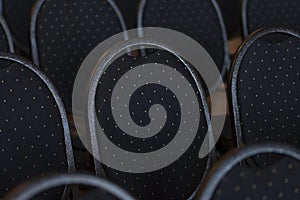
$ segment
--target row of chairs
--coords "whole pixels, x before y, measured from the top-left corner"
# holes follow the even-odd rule
[[[287,146],[271,144],[265,145],[253,145],[230,151],[212,168],[200,187],[196,195],[193,199],[201,200],[245,199],[298,199],[300,195],[299,178],[300,151]],[[77,185],[84,185],[93,188],[78,199],[77,195],[75,199],[88,200],[98,199],[100,198],[110,200],[120,199],[125,200],[131,200],[135,199],[132,195],[125,190],[107,180],[90,175],[82,174],[59,174],[57,175],[48,175],[42,178],[38,178],[27,181],[19,185],[11,191],[5,197],[6,200],[20,200],[39,199],[39,195],[58,187],[65,187],[66,190],[71,184],[74,190],[78,192]],[[273,165],[266,168],[251,168],[245,165],[239,165],[239,162],[252,159],[253,157],[270,153],[279,155],[283,157],[281,161]]]
[[[221,1],[217,0],[217,4],[220,6],[225,23],[231,30],[227,29],[227,33],[231,36],[235,34],[231,34],[238,29],[238,25],[234,25],[237,27],[231,27],[232,23],[237,24],[236,19],[240,19],[239,13],[242,13],[243,27],[243,35],[245,36],[257,29],[268,26],[282,26],[282,25],[300,28],[297,22],[299,18],[299,3],[295,0],[282,1],[280,0],[267,1],[247,0],[230,0],[228,3],[229,7]],[[31,10],[35,2],[34,0],[29,1],[11,0],[12,1],[5,0],[1,0],[1,10],[6,19],[13,34],[14,40],[19,48],[24,49],[29,53],[30,46],[29,37],[29,33]],[[131,29],[136,27],[136,20],[137,16],[136,11],[140,0],[135,0],[124,3],[124,1],[117,0],[115,1],[124,17],[127,27]],[[172,2],[164,1],[157,6],[169,7],[172,6]],[[196,1],[190,1],[186,2],[187,6],[193,5]],[[184,11],[189,12],[190,7],[186,7]],[[175,15],[177,14],[170,13],[170,15]],[[177,12],[182,13],[180,10]]]
[[[216,149],[204,158],[200,159],[198,153],[206,133],[210,134],[211,126],[208,105],[205,99],[205,93],[201,87],[196,87],[202,83],[190,74],[189,67],[179,61],[177,57],[165,51],[157,51],[146,58],[121,57],[107,67],[106,72],[101,77],[95,93],[95,107],[90,109],[94,112],[106,134],[116,146],[131,152],[147,152],[159,149],[171,141],[176,136],[181,119],[188,110],[181,110],[175,94],[166,92],[165,87],[154,85],[150,87],[141,88],[141,92],[148,95],[133,94],[131,106],[135,115],[131,116],[139,126],[148,125],[138,120],[146,120],[144,110],[148,111],[153,104],[161,104],[166,110],[168,118],[164,127],[156,136],[144,140],[123,134],[116,122],[108,119],[114,119],[110,104],[112,100],[112,92],[120,76],[143,63],[158,63],[167,65],[179,72],[187,79],[197,96],[195,100],[198,104],[200,110],[196,138],[189,149],[176,161],[164,168],[153,172],[138,174],[127,172],[122,172],[102,165],[96,161],[95,166],[96,174],[102,166],[106,177],[132,193],[140,199],[186,199],[193,195],[200,182],[214,162]],[[293,146],[299,149],[299,141],[298,126],[300,120],[299,111],[299,84],[300,34],[290,29],[280,28],[272,28],[256,32],[244,42],[236,56],[231,69],[230,88],[230,95],[237,143],[239,147],[245,144],[278,142]],[[27,60],[11,54],[1,54],[1,97],[0,105],[2,114],[0,118],[2,142],[1,152],[4,163],[2,169],[4,173],[1,186],[2,196],[15,185],[36,175],[44,176],[49,171],[63,171],[74,172],[75,168],[68,123],[65,110],[57,92],[51,82],[40,70]],[[254,165],[262,167],[268,167],[278,163],[279,157],[272,155],[264,155],[253,159]],[[96,136],[97,129],[88,129],[96,131],[89,133],[92,139]],[[119,69],[121,60],[124,67]]]
[[[290,147],[279,145],[254,145],[233,150],[227,153],[226,157],[219,161],[207,176],[194,199],[204,200],[233,199],[298,199],[300,195],[299,180],[299,174],[300,152]],[[34,198],[45,191],[50,190],[58,186],[71,185],[86,185],[95,188],[80,198],[82,200],[89,200],[101,198],[111,200],[117,199],[130,200],[135,199],[129,193],[108,181],[90,175],[76,174],[61,174],[56,176],[51,175],[21,184],[8,194],[5,199],[10,200],[28,200]],[[281,155],[285,158],[282,161],[271,167],[263,169],[251,168],[244,166],[239,166],[238,163],[246,159],[251,159],[252,157],[269,153]]]
[[[115,2],[111,1],[95,1],[85,2],[79,1],[65,2],[44,0],[34,1],[10,1],[2,0],[3,16],[7,20],[13,36],[14,41],[18,48],[28,53],[30,48],[33,61],[45,71],[57,87],[69,111],[71,110],[71,96],[74,80],[78,69],[81,63],[89,51],[99,43],[111,36],[121,31],[133,26],[132,21],[136,21],[133,15],[125,21],[122,13]],[[221,12],[215,0],[187,1],[169,1],[141,0],[137,9],[133,4],[130,13],[137,13],[136,27],[146,27],[151,26],[169,28],[186,34],[201,44],[209,53],[217,65],[223,77],[226,82],[230,61],[227,45],[227,36]],[[291,0],[283,2],[277,0],[273,2],[267,1],[262,1],[251,0],[247,1],[243,1],[243,23],[244,37],[258,28],[272,26],[284,26],[299,30],[298,22],[299,18],[298,10],[300,6],[298,0]],[[272,13],[264,13],[265,9]],[[216,86],[221,83],[216,80]],[[118,5],[123,5],[123,4],[117,1]],[[16,17],[20,18],[18,21]]]
[[[298,146],[298,137],[296,133],[299,116],[296,110],[299,110],[297,94],[300,92],[297,90],[298,72],[297,70],[299,42],[299,34],[294,31],[282,29],[274,29],[264,31],[252,36],[252,39],[246,40],[233,65],[230,80],[231,84],[231,100],[233,107],[237,140],[238,144],[244,143],[278,141]],[[36,41],[36,50],[32,54],[37,56],[35,62],[39,61],[41,68],[46,71],[47,75],[54,83],[61,94],[64,94],[64,100],[69,112],[71,105],[71,93],[73,86],[73,80],[77,72],[77,68],[88,53],[93,47],[111,34],[110,32],[103,38],[96,41],[87,41],[87,38],[94,38],[92,33],[89,37],[84,36],[92,30],[84,26],[92,21],[82,19],[81,23],[83,28],[72,29],[72,22],[66,24],[70,27],[66,27],[58,22],[78,17],[81,19],[78,15],[90,2],[65,3],[58,3],[67,8],[56,13],[52,13],[59,4],[54,4],[49,1],[40,1],[36,6],[34,17],[35,20],[32,34],[34,34],[33,41]],[[139,198],[144,199],[151,198],[149,199],[162,198],[166,199],[187,198],[192,194],[201,179],[207,171],[206,168],[213,158],[208,157],[201,160],[197,158],[195,150],[190,150],[184,156],[169,167],[160,171],[139,176],[135,174],[123,173],[107,168],[103,168],[108,178],[135,194]],[[113,79],[117,74],[114,70],[120,65],[124,66],[124,71],[128,70],[127,66],[137,65],[137,63],[147,63],[153,61],[168,65],[172,62],[173,67],[186,76],[195,91],[199,92],[195,84],[199,80],[194,80],[187,71],[182,63],[178,64],[176,56],[164,51],[159,51],[145,58],[136,59],[125,56],[116,61],[109,69],[108,74],[111,76],[102,77],[101,81],[105,81],[109,86],[100,84],[97,90],[100,91],[95,99],[98,103],[95,109],[99,111],[97,117],[103,126],[114,126],[105,121],[110,114],[109,110],[101,109],[107,107],[107,103],[103,103],[103,98],[108,98],[111,94],[107,91],[107,87],[113,87]],[[120,21],[120,17],[119,12],[115,12],[116,7],[112,4],[96,2],[95,8],[100,8],[103,6],[115,17],[104,17],[100,17],[101,12],[93,14],[93,10],[89,12],[93,17],[89,15],[82,15],[85,17],[97,20],[102,18],[104,24],[119,24],[108,31],[120,31],[124,26]],[[206,102],[202,102],[203,96],[197,99],[202,108],[201,119],[203,130],[199,130],[198,134],[199,138],[195,143],[195,149],[198,150],[203,139],[202,136],[210,126]],[[167,1],[151,2],[150,1],[140,5],[145,6],[142,10],[146,16],[148,6],[149,18],[149,24],[155,24],[161,22],[169,24],[162,20],[155,20],[168,13],[174,13],[163,11],[164,5],[160,14],[153,16],[154,10],[149,9],[166,2]],[[131,151],[139,151],[140,146],[144,148],[142,151],[148,151],[152,148],[158,148],[171,139],[162,133],[159,139],[163,142],[155,147],[148,145],[138,145]],[[10,98],[17,98],[15,102],[23,101],[21,97],[16,96],[22,89],[16,89],[3,85],[4,92],[9,91],[12,95],[15,91],[19,91],[12,96],[3,98],[3,102],[13,102]],[[6,109],[4,113],[12,113],[11,117],[2,118],[4,123],[8,123],[14,119],[15,106],[6,108],[6,104],[2,106]],[[123,148],[130,148],[131,139],[129,139],[124,142],[124,138],[115,138],[113,143],[118,144],[122,141]],[[32,129],[31,120],[28,125],[23,127],[19,121],[14,123],[22,127],[12,127],[11,131],[22,130],[28,127],[28,133]],[[205,46],[217,63],[217,59],[211,54],[215,49],[209,50],[209,45],[215,47],[220,45],[211,45],[209,39],[203,39],[203,46],[206,41],[208,46]],[[44,165],[53,166],[53,163],[42,162],[44,171],[36,174],[44,175],[48,170]],[[13,186],[23,177],[19,175],[11,178]],[[65,34],[69,31],[69,35],[63,38],[58,30],[66,28]],[[257,163],[268,164],[266,158],[256,158]],[[144,125],[142,121],[140,124],[138,119],[144,119],[144,115],[140,115],[136,117],[137,124]],[[210,7],[214,8],[214,4],[207,3],[204,10],[211,10]],[[44,123],[39,131],[41,132],[45,129],[49,131],[56,129],[52,128],[46,128]],[[33,161],[45,155],[40,153],[33,156]],[[32,144],[23,148],[28,149],[35,149],[35,145],[31,141]],[[68,156],[61,161],[63,164],[70,163]],[[170,108],[167,112],[176,116],[177,112]],[[218,34],[224,30],[218,24],[212,27],[219,28]],[[22,108],[25,110],[30,109],[35,105],[33,100],[32,105]],[[213,14],[217,13],[212,8],[211,17],[220,20]],[[13,164],[13,166],[17,166],[18,170],[22,171],[25,167]],[[272,100],[271,104],[266,100],[261,100],[272,96]],[[188,182],[188,187],[180,187],[182,181],[184,183]],[[181,171],[177,177],[170,171]],[[34,100],[38,98],[35,94],[28,96]],[[221,47],[225,47],[226,41],[220,41]],[[12,77],[11,83],[20,79],[17,77]],[[49,147],[49,140],[45,139],[45,147]],[[27,173],[22,173],[27,179],[32,176]],[[38,114],[31,116],[36,119],[41,119]],[[191,167],[187,168],[183,163],[191,163]],[[16,160],[12,157],[10,157],[8,164]],[[172,130],[172,121],[170,121],[168,129]],[[20,151],[20,145],[15,147],[17,153]],[[23,121],[25,117],[21,115],[17,117]],[[63,154],[54,151],[53,156]],[[118,133],[118,130],[114,131],[106,134],[113,134]],[[192,5],[195,7],[202,7],[198,3]],[[3,73],[10,73],[11,70],[3,70]],[[67,10],[72,17],[65,16]],[[26,140],[28,137],[22,135],[22,140]],[[182,30],[185,33],[189,35],[189,30]],[[139,140],[135,140],[135,144],[141,144]],[[28,160],[28,155],[23,155],[24,159]],[[265,68],[266,63],[273,67]],[[6,153],[3,155],[7,158],[7,150],[3,149]],[[171,20],[175,17],[164,16]],[[40,105],[41,110],[45,108],[45,105]],[[180,28],[169,27],[176,30],[181,30]],[[220,60],[225,59],[226,56],[222,55]],[[219,40],[224,37],[214,36]],[[284,66],[289,66],[289,71],[284,71],[287,70]],[[176,102],[171,101],[176,109]],[[31,164],[34,169],[38,164]],[[24,60],[16,63],[27,63]],[[145,187],[142,183],[150,183]],[[153,137],[149,142],[156,141]],[[65,119],[64,113],[60,119]],[[208,29],[206,25],[204,25],[204,30]],[[3,171],[13,168],[7,167]],[[178,2],[170,4],[175,6]],[[270,158],[273,163],[274,156]],[[8,137],[8,142],[13,139]],[[67,141],[65,146],[70,146]],[[74,168],[69,164],[69,169]],[[184,11],[180,12],[184,17]],[[211,32],[204,35],[212,35]],[[101,33],[96,36],[104,36]],[[78,42],[76,43],[72,42],[73,39]],[[63,54],[63,58],[57,58]],[[137,97],[135,101],[141,101]],[[175,118],[175,124],[179,120]],[[182,4],[181,8],[188,3]],[[5,68],[10,65],[4,64]],[[289,124],[283,123],[288,120]],[[42,136],[38,133],[37,138]],[[102,31],[96,29],[97,33]],[[48,155],[53,155],[50,153],[44,153]],[[84,34],[80,31],[87,31]],[[37,109],[36,113],[41,114]],[[191,10],[191,14],[196,13]],[[67,152],[71,152],[69,147]],[[181,177],[181,173],[186,175]],[[198,17],[192,17],[193,20]],[[143,21],[146,23],[146,17]],[[57,66],[63,66],[63,69]],[[10,87],[15,84],[9,84]],[[158,102],[164,105],[160,100]],[[63,144],[61,139],[59,143]],[[57,18],[50,16],[55,15]],[[160,183],[157,185],[156,180]],[[98,23],[102,23],[100,19]],[[178,23],[174,22],[174,26]],[[280,72],[276,72],[277,68]],[[261,95],[265,92],[265,96]],[[172,97],[172,93],[168,96]],[[148,101],[147,97],[144,101]],[[67,169],[66,165],[63,169]],[[141,181],[133,181],[137,179]],[[12,73],[16,75],[19,73]],[[26,87],[23,89],[27,91]]]

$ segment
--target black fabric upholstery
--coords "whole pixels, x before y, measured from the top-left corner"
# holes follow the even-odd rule
[[[170,0],[166,1],[158,0],[148,0],[145,7],[143,18],[143,27],[160,27],[172,29],[178,31],[187,35],[194,39],[206,49],[217,65],[220,71],[221,72],[225,64],[224,62],[224,58],[227,53],[228,52],[224,52],[224,46],[227,45],[227,41],[224,41],[221,26],[221,19],[219,19],[211,0]]]
[[[109,200],[116,200],[120,199],[112,195],[101,190],[97,190],[93,189],[87,192],[78,199],[81,200],[94,200],[98,199]]]
[[[248,0],[247,4],[247,8],[245,12],[247,22],[246,27],[248,31],[248,34],[260,28],[267,27],[286,27],[300,30],[300,0]]]
[[[285,158],[271,166],[266,167],[257,169],[246,166],[237,166],[228,173],[223,179],[219,185],[214,195],[213,200],[236,199],[253,200],[282,199],[289,200],[296,199],[300,199],[300,189],[299,185],[300,173],[300,163],[293,159],[289,158]]]
[[[37,46],[40,66],[52,80],[61,94],[68,110],[71,111],[71,98],[73,86],[77,71],[80,65],[89,52],[97,45],[104,40],[113,35],[121,32],[121,26],[116,14],[113,9],[106,0],[96,0],[90,1],[74,0],[66,2],[67,1],[53,0],[45,0],[39,12],[36,24],[36,30]]]
[[[125,22],[128,30],[132,29],[137,28],[137,15],[138,5],[140,0],[114,0],[117,5],[119,8],[121,12]]]
[[[10,35],[8,36],[6,32],[5,31],[3,22],[0,21],[1,25],[0,23],[0,51],[5,52],[10,52],[9,42],[8,41],[8,37],[11,37]],[[3,18],[2,20],[4,21]]]
[[[13,38],[15,43],[21,50],[27,52],[25,53],[29,53],[30,46],[29,41],[29,35],[30,19],[31,9],[35,1],[36,0],[2,0],[3,2],[3,14],[5,18],[12,33]]]
[[[299,86],[300,82],[299,74],[300,72],[300,39],[287,33],[272,33],[260,37],[250,45],[236,69],[238,73],[236,81],[237,91],[237,101],[234,107],[238,109],[240,118],[241,134],[244,143],[264,143],[275,142],[292,145],[300,149],[300,136],[299,132],[300,116],[300,106],[299,102],[300,90]]]
[[[240,0],[225,0],[227,1],[221,0],[217,0],[218,3],[222,12],[222,13],[226,27],[228,38],[233,38],[241,35],[241,5],[242,1]]]
[[[186,78],[197,95],[200,111],[200,119],[196,137],[187,151],[176,161],[164,168],[153,172],[139,174],[122,172],[106,167],[105,170],[109,179],[130,191],[139,199],[159,200],[162,199],[186,199],[194,192],[205,172],[208,160],[208,156],[200,160],[198,154],[204,138],[207,132],[208,126],[203,107],[203,103],[199,95],[199,91],[196,86],[195,81],[184,65],[173,55],[165,51],[158,50],[146,57],[133,58],[126,55],[122,56],[112,63],[101,77],[97,90],[96,99],[96,111],[99,122],[107,137],[117,146],[128,151],[140,153],[147,152],[152,152],[161,148],[168,144],[178,132],[178,128],[183,111],[181,108],[181,104],[171,90],[164,86],[157,83],[150,83],[137,88],[130,98],[130,103],[128,107],[132,120],[139,126],[145,126],[149,124],[151,120],[149,117],[149,108],[156,104],[162,105],[166,111],[166,122],[160,131],[154,136],[144,139],[131,136],[125,133],[118,127],[112,114],[112,108],[111,104],[112,93],[118,80],[131,70],[144,64],[151,63],[157,63],[166,65],[182,74],[182,78]],[[170,77],[170,81],[180,83],[180,80],[173,80],[166,72],[162,71],[162,73],[166,73],[166,77]],[[126,85],[123,87],[131,87],[131,85]],[[188,120],[195,120],[194,118]]]
[[[11,188],[24,181],[37,176],[43,176],[47,173],[68,172],[68,163],[66,153],[66,147],[61,116],[56,102],[52,94],[44,81],[32,70],[16,62],[1,59],[0,66],[0,134],[1,138],[0,143],[0,155],[1,159],[0,170],[0,197],[7,193]],[[54,199],[61,197],[64,187],[48,194],[45,193],[43,198]]]

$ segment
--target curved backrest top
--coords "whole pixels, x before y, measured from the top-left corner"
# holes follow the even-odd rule
[[[28,200],[34,198],[38,194],[55,187],[62,186],[68,184],[73,185],[77,184],[95,187],[110,193],[116,197],[121,200],[134,200],[134,198],[130,196],[127,192],[120,188],[116,185],[103,179],[94,176],[81,174],[61,174],[59,175],[51,176],[38,179],[34,181],[30,181],[21,185],[17,187],[7,195],[5,199],[10,200]]]
[[[299,24],[300,16],[300,1],[296,0],[243,0],[242,13],[243,31],[244,37],[248,36],[251,33],[258,29],[262,28],[279,26],[281,27],[285,27],[293,29],[300,31],[300,22]]]
[[[66,2],[57,0],[38,0],[34,8],[31,23],[31,41],[33,61],[43,69],[56,86],[61,94],[68,111],[71,111],[71,104],[73,84],[79,67],[82,62],[89,52],[97,45],[109,37],[127,29],[119,10],[113,0],[99,0],[87,1],[75,0]],[[126,34],[123,36],[126,38]]]
[[[231,94],[236,134],[238,146],[243,143],[264,142],[284,142],[293,145],[298,145],[300,140],[298,132],[299,128],[298,125],[300,121],[299,112],[300,109],[298,101],[299,95],[299,77],[300,69],[299,65],[300,57],[300,34],[290,29],[282,28],[271,28],[258,31],[249,36],[240,48],[234,61],[231,73]]]
[[[3,163],[0,168],[6,172],[1,174],[1,178],[6,184],[1,186],[2,192],[7,190],[12,186],[29,178],[38,175],[42,176],[49,171],[63,171],[74,172],[75,168],[69,128],[67,117],[63,104],[55,88],[49,80],[38,68],[28,61],[18,56],[7,53],[0,53],[0,59],[1,63],[0,70],[0,79],[1,101],[0,108],[2,114],[0,118],[1,124],[0,130],[2,139],[1,152],[3,156]]]
[[[125,56],[112,61],[115,53],[126,49],[132,45],[141,46],[148,43],[141,38],[137,43],[132,44],[131,41],[108,52],[97,64],[91,80],[87,102],[88,102],[89,128],[92,140],[93,151],[94,155],[102,155],[105,145],[98,145],[98,139],[103,143],[98,134],[105,134],[112,144],[126,153],[139,154],[139,158],[148,153],[153,155],[149,164],[145,164],[147,171],[139,173],[131,173],[135,168],[124,171],[105,168],[106,175],[129,189],[133,188],[138,198],[189,198],[197,188],[212,160],[212,153],[202,159],[198,157],[200,148],[206,133],[211,138],[211,127],[208,108],[201,84],[195,71],[182,60],[177,54],[167,47],[153,42],[152,46],[161,48],[165,51],[158,51],[146,57],[134,58]],[[168,161],[166,166],[153,171],[149,169],[157,166],[153,160],[156,150],[167,149],[163,147],[168,144],[173,145],[181,131],[196,134],[195,138],[188,139],[183,134],[180,141],[189,140],[191,144],[179,159]],[[181,177],[182,181],[189,182],[190,187],[181,189],[174,193],[174,188],[179,187],[175,180],[170,181]],[[118,153],[118,158],[136,168],[141,165],[133,164],[130,159],[126,160]],[[190,98],[187,103],[182,96],[182,88]],[[133,136],[133,132],[138,132],[142,138]],[[123,131],[127,128],[137,128],[132,131]],[[120,109],[122,113],[116,114],[111,113]],[[189,118],[189,112],[192,117],[196,112],[196,118]],[[143,185],[155,185],[155,189]],[[171,82],[177,80],[178,87]],[[95,120],[99,121],[101,127],[99,128]],[[178,172],[176,176],[172,174],[174,170]],[[127,91],[133,89],[132,93],[127,94]],[[191,124],[185,127],[185,122]],[[129,109],[130,117],[126,114]],[[123,87],[122,92],[117,91]],[[190,163],[188,168],[185,163]],[[123,103],[117,101],[122,99]],[[163,187],[167,190],[165,194]],[[116,85],[118,82],[123,85]],[[192,106],[189,102],[194,102]],[[165,109],[165,114],[161,115]],[[181,130],[184,126],[186,130]],[[111,65],[106,66],[107,62]]]
[[[242,161],[253,156],[261,154],[269,154],[269,153],[282,155],[297,161],[300,164],[300,154],[299,150],[292,148],[288,146],[277,144],[261,144],[259,145],[252,145],[240,148],[241,149],[235,149],[228,153],[220,160],[216,164],[209,173],[203,185],[199,191],[198,195],[196,199],[203,200],[208,200],[212,199],[217,188],[221,181],[225,176],[227,174],[236,166]],[[229,191],[224,191],[227,192]]]
[[[204,47],[209,53],[217,65],[223,77],[230,64],[230,60],[228,52],[227,41],[227,36],[225,27],[220,10],[216,1],[214,0],[173,0],[169,1],[149,0],[150,1],[144,0],[140,3],[138,18],[138,27],[160,27],[172,29],[188,35]],[[138,33],[142,36],[142,32]]]

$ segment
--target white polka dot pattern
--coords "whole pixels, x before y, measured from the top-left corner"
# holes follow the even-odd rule
[[[252,200],[285,199],[283,200],[300,199],[300,190],[299,183],[300,173],[299,169],[300,165],[296,160],[286,158],[277,163],[271,166],[259,169],[256,169],[245,166],[237,166],[226,175],[218,187],[212,200],[234,199]]]
[[[0,168],[0,177],[1,181],[0,188],[0,196],[3,196],[7,191],[21,182],[36,176],[43,176],[47,173],[52,172],[67,172],[68,166],[62,121],[58,107],[51,92],[43,80],[29,68],[25,67],[19,63],[2,59],[0,63],[0,113],[0,134],[1,138],[0,143],[0,156],[2,160]],[[61,196],[63,187],[56,192],[47,195],[48,200]]]
[[[107,38],[121,31],[121,26],[118,18],[112,7],[104,0],[96,0],[86,1],[77,0],[67,1],[45,0],[39,12],[37,19],[36,29],[37,46],[39,58],[39,64],[54,83],[62,96],[68,110],[71,111],[71,99],[74,80],[81,63],[85,57],[94,47]]]
[[[233,106],[238,110],[243,142],[248,143],[256,143],[275,142],[292,145],[298,148],[300,147],[299,143],[300,139],[299,129],[300,119],[300,106],[299,102],[300,90],[300,80],[299,76],[300,70],[300,38],[286,33],[271,33],[262,36],[257,39],[249,46],[240,63],[236,65],[234,70],[238,72],[236,80],[237,100],[237,105]]]
[[[205,48],[211,56],[221,72],[224,66],[229,63],[224,63],[224,57],[227,56],[225,50],[226,41],[224,41],[222,29],[220,24],[222,19],[219,19],[217,14],[216,9],[210,0],[147,0],[146,6],[144,11],[143,22],[143,27],[161,27],[175,30],[190,36]]]
[[[151,78],[151,70],[148,75],[142,74],[136,74],[136,83],[132,82],[133,78],[128,75],[128,85],[122,84],[124,96],[129,87],[137,87],[131,96],[128,104],[124,105],[129,112],[132,120],[137,126],[144,128],[153,122],[152,116],[155,120],[158,116],[150,114],[153,105],[160,110],[165,110],[165,122],[160,128],[158,125],[159,131],[154,135],[150,134],[153,130],[148,130],[150,136],[145,138],[135,137],[125,132],[118,125],[113,115],[115,107],[111,104],[114,90],[118,85],[118,81],[122,78],[126,81],[127,79],[126,74],[141,66],[152,63],[159,67],[159,63],[170,67],[170,70],[174,70],[181,74],[180,79],[186,79],[196,95],[196,101],[189,104],[198,104],[200,119],[191,118],[186,120],[198,122],[197,130],[192,130],[192,126],[188,131],[197,131],[196,137],[187,151],[176,161],[164,168],[153,172],[139,174],[122,172],[105,167],[109,179],[113,181],[135,194],[138,199],[186,199],[194,192],[205,172],[208,160],[208,156],[203,159],[199,159],[198,154],[208,127],[201,99],[195,81],[185,66],[176,57],[169,53],[164,51],[158,51],[146,57],[134,58],[124,55],[111,64],[101,77],[97,90],[96,99],[96,106],[97,116],[102,129],[108,138],[117,146],[128,151],[138,153],[153,152],[161,148],[170,143],[177,133],[181,124],[190,122],[181,122],[185,112],[188,113],[188,110],[182,110],[183,104],[188,102],[180,102],[174,90],[167,87],[159,81],[156,83],[149,83],[139,87],[139,80]],[[167,70],[160,70],[162,75],[169,78],[171,83],[180,89],[182,81],[174,78]],[[122,118],[117,120],[124,120],[124,124],[130,126],[122,116],[115,116]],[[183,91],[183,95],[190,95],[187,91]],[[140,134],[147,134],[147,129],[146,131]],[[185,131],[177,134],[185,134]]]

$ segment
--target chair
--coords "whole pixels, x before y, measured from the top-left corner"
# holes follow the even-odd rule
[[[299,22],[300,18],[300,2],[297,0],[243,0],[242,12],[242,16],[243,30],[244,37],[248,36],[249,34],[260,28],[273,27],[285,27],[293,29],[300,30],[300,26]]]
[[[0,51],[5,52],[14,52],[14,48],[11,34],[9,29],[6,23],[6,22],[2,16],[0,16],[0,47]]]
[[[2,11],[3,15],[6,20],[9,27],[12,33],[13,39],[15,44],[18,48],[20,50],[25,53],[29,55],[30,53],[29,31],[30,23],[30,19],[31,9],[35,1],[36,0],[22,0],[24,1],[16,0],[1,0],[2,2]]]
[[[275,144],[261,144],[259,145],[253,145],[233,150],[224,156],[209,173],[199,191],[196,199],[203,200],[235,199],[299,199],[300,195],[299,182],[300,175],[299,171],[300,161],[300,154],[299,150],[287,146]],[[270,154],[268,153],[279,154],[285,157],[282,160],[274,165],[262,168],[256,168],[245,165],[239,165],[240,162],[257,155],[264,154]]]
[[[227,45],[227,39],[226,30],[218,4],[213,0],[171,0],[167,1],[155,0],[143,0],[140,4],[138,18],[138,27],[159,27],[171,29],[178,31],[189,36],[195,40],[207,50],[214,61],[216,63],[223,78],[225,80],[226,73],[229,68],[230,60]],[[222,80],[217,80],[213,89],[218,88]],[[199,66],[193,66],[197,68]]]
[[[24,181],[36,176],[43,177],[46,173],[51,172],[55,173],[60,172],[74,172],[74,162],[70,136],[68,123],[65,111],[61,100],[56,90],[47,77],[30,62],[18,56],[6,53],[0,53],[0,60],[0,137],[1,135],[0,150],[1,161],[0,168],[1,174],[0,195],[1,197],[13,187]],[[63,189],[54,194],[45,194],[45,197],[51,199],[63,195]],[[66,187],[64,195],[67,195],[68,189]]]
[[[107,192],[112,195],[112,200],[114,196],[121,200],[135,200],[128,193],[119,187],[107,181],[94,176],[82,174],[61,174],[53,176],[48,176],[41,178],[33,180],[28,181],[18,186],[6,196],[5,200],[28,200],[45,191],[50,189],[50,190],[56,187],[65,185],[69,184],[70,185],[85,185],[89,186],[94,187],[103,191]],[[108,195],[105,193],[103,193],[103,196],[98,196],[96,197],[102,199],[107,199]],[[76,196],[75,199],[80,198]]]
[[[68,111],[71,112],[73,84],[78,70],[81,63],[88,53],[97,45],[109,37],[126,29],[124,21],[117,7],[112,0],[97,0],[89,1],[73,0],[68,2],[57,0],[38,0],[34,9],[31,22],[31,38],[32,54],[34,63],[40,66],[54,83],[60,93]]]
[[[126,162],[130,169],[116,169],[109,164],[103,165],[95,158],[95,168],[97,175],[102,175],[131,192],[139,199],[186,199],[192,197],[214,159],[214,151],[203,158],[199,158],[199,151],[206,134],[212,139],[212,131],[207,102],[199,79],[195,71],[171,50],[164,46],[164,50],[159,50],[145,57],[132,58],[126,54],[113,61],[107,66],[98,63],[92,77],[88,94],[88,109],[89,131],[92,143],[94,157],[107,158],[110,163],[119,163]],[[175,150],[180,149],[181,153],[179,158],[169,162],[164,160],[166,167],[159,167],[158,160],[161,154],[157,153],[156,161],[147,161],[148,157],[144,154],[158,151],[166,146],[177,143]],[[113,145],[125,152],[116,153],[111,156],[106,154],[108,148],[104,142],[107,137]],[[129,152],[137,156],[144,156],[146,160],[141,166],[134,160],[127,158]],[[106,52],[102,60],[112,59],[114,50]],[[191,141],[185,152],[179,141]],[[181,94],[189,97],[191,101],[182,101]],[[195,134],[195,138],[188,138],[191,132]],[[123,50],[127,49],[131,44],[129,40],[128,46],[125,45]],[[199,118],[191,117],[198,112]],[[177,137],[182,134],[183,138],[177,141]],[[96,126],[95,120],[99,121],[100,127]],[[148,43],[142,40],[141,46]],[[105,137],[98,136],[101,131]],[[173,150],[170,150],[170,158]],[[95,52],[90,56],[95,56]],[[190,125],[185,126],[186,122]],[[142,171],[137,172],[140,168]]]
[[[242,45],[235,58],[231,72],[231,97],[232,111],[234,118],[234,124],[238,146],[243,144],[277,142],[284,144],[288,144],[299,148],[300,134],[299,135],[300,113],[299,95],[300,93],[299,87],[300,81],[299,77],[300,67],[299,65],[300,61],[300,34],[295,31],[283,28],[271,28],[256,32],[249,37]]]

